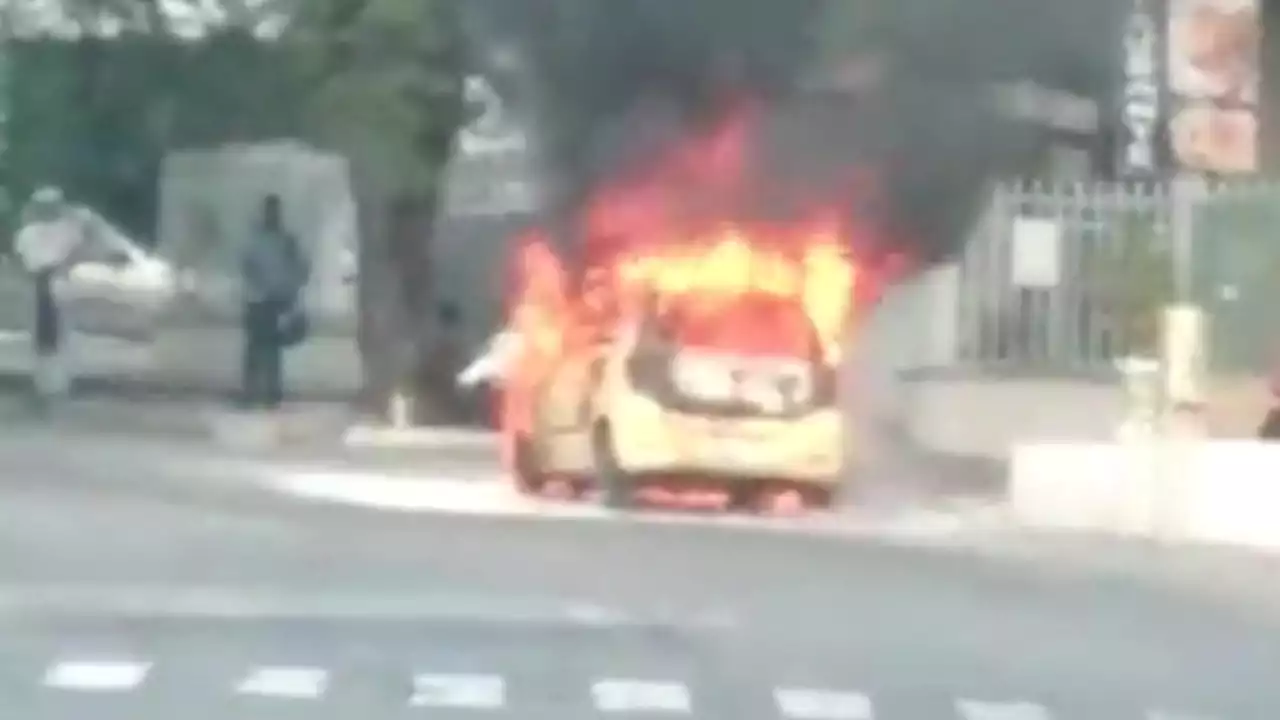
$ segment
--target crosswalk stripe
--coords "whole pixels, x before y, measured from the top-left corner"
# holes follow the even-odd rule
[[[959,699],[956,704],[957,711],[963,720],[1052,720],[1050,713],[1044,706],[1034,703],[1021,701],[1003,702],[992,702],[964,699]]]
[[[412,691],[407,701],[408,707],[474,710],[502,710],[508,703],[505,678],[497,674],[420,672],[411,676]],[[148,681],[155,663],[142,659],[96,658],[89,657],[61,659],[45,666],[42,683],[45,687],[66,692],[103,693],[135,691]],[[616,714],[639,713],[690,714],[693,710],[691,691],[685,683],[669,680],[626,678],[599,678],[590,685],[590,693],[597,711]],[[871,695],[859,691],[800,686],[778,686],[771,689],[776,709],[782,720],[876,720],[877,711]],[[294,665],[263,665],[250,668],[234,686],[235,694],[295,700],[319,700],[329,691],[330,671],[323,667]],[[956,720],[1054,720],[1054,715],[1044,705],[1024,700],[996,701],[958,698],[953,701]],[[1141,716],[1143,720],[1226,720],[1220,716],[1147,709]]]
[[[236,686],[237,694],[290,699],[316,699],[323,695],[327,689],[328,679],[328,672],[322,668],[299,666],[263,666],[252,669]]]
[[[505,684],[502,677],[494,675],[454,674],[440,674],[422,673],[413,678],[413,691],[409,701],[410,707],[438,707],[484,709],[499,709],[505,704]]]
[[[781,687],[774,690],[775,701],[781,714],[791,720],[873,720],[874,714],[872,701],[867,695],[856,692],[794,687]]]
[[[683,683],[664,681],[652,681],[633,679],[601,679],[592,684],[592,695],[597,709],[603,712],[642,712],[691,713],[692,703],[687,687]]]
[[[133,690],[144,682],[151,668],[151,662],[113,660],[109,661],[67,660],[54,663],[47,668],[43,681],[45,686],[63,690],[87,692],[116,692]]]

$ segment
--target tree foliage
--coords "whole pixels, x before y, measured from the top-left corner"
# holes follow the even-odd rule
[[[41,183],[57,182],[143,237],[154,224],[157,174],[164,155],[171,149],[297,136],[346,155],[353,170],[361,216],[361,343],[373,409],[383,408],[393,390],[425,395],[424,383],[413,381],[430,351],[430,242],[440,183],[460,114],[461,60],[455,1],[442,0],[223,0],[219,3],[146,0],[0,0],[0,14],[15,37],[2,50],[13,71],[11,151],[0,157],[14,171],[7,179],[17,197]]]
[[[305,130],[321,143],[345,150],[361,162],[381,186],[409,193],[433,194],[455,130],[461,105],[461,51],[452,4],[446,0],[322,0],[302,6],[288,37],[306,92]]]

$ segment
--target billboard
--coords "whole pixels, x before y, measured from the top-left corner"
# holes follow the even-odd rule
[[[1172,160],[1179,170],[1215,175],[1236,175],[1257,172],[1258,166],[1260,67],[1259,56],[1262,30],[1259,0],[1168,0],[1168,29],[1167,62],[1170,101],[1169,132]]]

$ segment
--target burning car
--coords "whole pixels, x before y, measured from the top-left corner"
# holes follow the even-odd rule
[[[752,247],[739,236],[727,235],[707,245],[701,257],[639,259],[589,274],[577,296],[565,293],[553,251],[535,241],[524,250],[525,289],[511,315],[511,324],[459,379],[470,385],[485,377],[501,377],[502,407],[500,422],[507,437],[507,460],[520,487],[525,492],[582,495],[599,489],[608,505],[625,506],[637,501],[711,509],[754,507],[764,510],[829,504],[838,485],[843,456],[835,380],[845,309],[854,268],[829,246],[815,246],[793,261]],[[805,296],[805,278],[828,292]]]
[[[522,491],[578,497],[599,491],[608,505],[656,504],[715,509],[746,507],[774,511],[826,506],[838,487],[844,452],[835,381],[842,343],[855,309],[855,288],[860,282],[849,216],[826,205],[790,218],[752,216],[735,210],[736,178],[743,177],[741,125],[731,123],[640,172],[598,191],[579,218],[580,247],[568,264],[553,237],[535,229],[517,240],[506,328],[459,378],[463,385],[500,377],[499,426],[505,439],[506,462]]]
[[[542,491],[549,481],[569,479],[583,493],[595,479],[608,505],[627,506],[641,494],[656,502],[714,509],[778,502],[770,493],[786,487],[814,506],[830,503],[841,465],[840,419],[835,400],[834,371],[814,345],[809,351],[756,353],[736,347],[685,340],[678,319],[656,313],[639,318],[611,341],[568,354],[535,394],[531,432],[516,437],[514,468],[525,490]],[[744,300],[743,311],[757,303]]]

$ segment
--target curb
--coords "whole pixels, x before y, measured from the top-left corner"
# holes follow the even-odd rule
[[[468,448],[497,450],[499,445],[499,434],[489,430],[454,428],[413,428],[401,429],[359,425],[352,425],[343,433],[342,440],[346,446],[356,448],[420,449],[445,448]]]
[[[1026,443],[1014,447],[1010,489],[1011,504],[1016,518],[1024,526],[1048,530],[1107,534],[1175,545],[1197,544],[1231,546],[1280,555],[1280,530],[1274,521],[1280,510],[1280,486],[1273,481],[1280,472],[1280,445],[1252,440],[1183,439],[1174,437],[1142,442],[1060,442]]]
[[[9,419],[92,432],[206,441],[233,450],[284,450],[320,447],[335,451],[408,453],[451,450],[497,453],[499,436],[491,430],[461,427],[424,427],[404,429],[385,428],[351,423],[357,418],[346,404],[304,401],[286,408],[279,415],[261,415],[242,412],[207,397],[199,399],[179,396],[161,399],[155,396],[132,398],[119,394],[110,397],[102,393],[75,395],[49,408],[37,410],[27,391],[3,393],[6,378],[0,375],[0,412]]]

